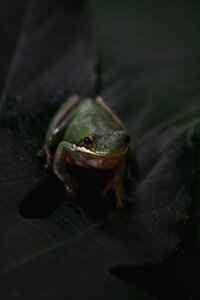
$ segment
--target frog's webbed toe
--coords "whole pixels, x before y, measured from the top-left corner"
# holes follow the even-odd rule
[[[66,189],[67,195],[70,199],[75,200],[77,197],[77,193],[79,186],[77,182],[73,177],[69,176],[68,175],[67,181],[68,182],[64,181],[63,182],[64,184]]]
[[[127,195],[127,194],[124,187],[121,183],[113,181],[110,181],[106,186],[104,190],[102,191],[101,196],[104,197],[111,191],[109,190],[114,190],[116,199],[116,207],[119,208],[123,208],[125,205],[127,203],[131,205],[132,204],[135,202],[135,199]]]
[[[65,185],[66,190],[67,194],[67,195],[71,200],[75,200],[77,198],[77,194],[76,189],[75,189],[72,187],[68,185]]]

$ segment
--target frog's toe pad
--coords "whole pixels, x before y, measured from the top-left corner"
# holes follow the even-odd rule
[[[36,154],[38,158],[39,157],[43,157],[45,155],[45,151],[44,148],[42,148],[38,150]]]
[[[75,189],[68,187],[70,186],[65,186],[66,188],[67,195],[71,200],[75,200],[77,198],[77,194],[75,190]]]

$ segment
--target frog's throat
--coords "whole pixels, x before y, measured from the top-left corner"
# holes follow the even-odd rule
[[[74,143],[73,146],[73,150],[75,150],[79,152],[84,153],[97,157],[121,157],[125,155],[128,150],[128,147],[123,151],[119,153],[114,153],[96,152],[90,150],[84,147],[80,147],[75,145]]]

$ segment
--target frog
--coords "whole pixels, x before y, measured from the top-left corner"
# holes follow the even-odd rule
[[[117,115],[111,110],[105,102],[102,96],[98,96],[94,99],[87,97],[84,98],[77,95],[73,95],[68,97],[55,114],[50,122],[47,130],[43,147],[37,152],[37,156],[41,157],[46,156],[46,168],[52,168],[56,175],[63,183],[66,189],[67,195],[72,199],[76,198],[78,187],[78,183],[69,171],[68,165],[84,168],[92,168],[100,170],[109,169],[113,169],[113,176],[107,183],[101,193],[100,197],[106,197],[112,189],[115,195],[116,203],[116,208],[122,208],[127,204],[133,204],[136,200],[128,194],[124,185],[124,182],[127,176],[131,181],[134,177],[135,167],[137,164],[135,147],[131,141],[131,137],[124,125]]]

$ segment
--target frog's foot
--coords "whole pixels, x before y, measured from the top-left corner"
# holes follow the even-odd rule
[[[66,191],[68,196],[71,200],[75,200],[77,197],[76,189],[73,187],[65,184]]]
[[[74,179],[75,178],[69,177],[68,178],[67,182],[65,182],[62,180],[64,184],[66,189],[67,195],[71,200],[75,200],[77,198],[78,184]]]
[[[70,174],[65,171],[64,173],[59,171],[55,168],[53,170],[56,176],[61,180],[64,185],[66,189],[67,196],[73,200],[74,198],[74,201],[77,197],[77,191],[79,186],[78,185],[77,181]]]
[[[130,205],[134,203],[135,201],[134,199],[126,194],[125,189],[122,184],[119,184],[121,183],[111,181],[111,182],[108,183],[105,188],[101,194],[102,197],[105,197],[110,190],[114,190],[116,198],[116,207],[118,208],[122,208],[124,207],[126,203],[130,204]]]
[[[46,154],[46,163],[45,168],[51,168],[53,164],[53,157],[49,150],[47,146],[45,145],[43,148],[37,151],[37,156],[40,157],[44,157]]]
[[[45,151],[44,148],[42,148],[38,150],[36,155],[38,156],[36,157],[43,157],[45,155]]]

